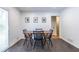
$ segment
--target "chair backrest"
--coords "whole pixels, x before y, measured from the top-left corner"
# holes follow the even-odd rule
[[[37,31],[42,31],[44,29],[40,28],[36,28]]]
[[[23,33],[27,33],[27,30],[25,29],[23,29]]]
[[[48,32],[48,33],[47,37],[50,38],[52,37],[53,31],[51,28]]]
[[[29,37],[29,34],[28,34],[26,29],[23,29],[23,33],[25,37],[25,38]]]
[[[33,31],[34,37],[35,40],[39,40],[43,39],[43,37],[44,31]]]

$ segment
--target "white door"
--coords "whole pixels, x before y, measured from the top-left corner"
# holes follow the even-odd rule
[[[7,49],[8,47],[8,11],[4,10],[5,9],[0,8],[0,51],[3,51]]]

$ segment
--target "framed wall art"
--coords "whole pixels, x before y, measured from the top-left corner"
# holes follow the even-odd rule
[[[30,17],[25,17],[25,23],[30,23]]]
[[[33,17],[33,23],[38,23],[38,17]]]
[[[46,23],[46,17],[42,17],[42,23]]]

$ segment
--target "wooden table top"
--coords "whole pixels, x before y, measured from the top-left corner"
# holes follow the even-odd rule
[[[47,31],[38,31],[41,33],[50,33]],[[38,33],[35,31],[27,31],[27,33],[35,33],[33,32]]]

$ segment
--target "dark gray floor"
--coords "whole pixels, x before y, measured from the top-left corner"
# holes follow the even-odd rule
[[[61,39],[53,39],[53,47],[50,46],[49,49],[46,45],[44,48],[44,49],[39,48],[41,47],[35,47],[37,48],[33,49],[30,44],[28,48],[27,48],[25,44],[23,47],[24,40],[23,39],[21,40],[16,44],[7,50],[6,52],[78,52],[79,50],[79,49],[76,48],[66,42]]]

